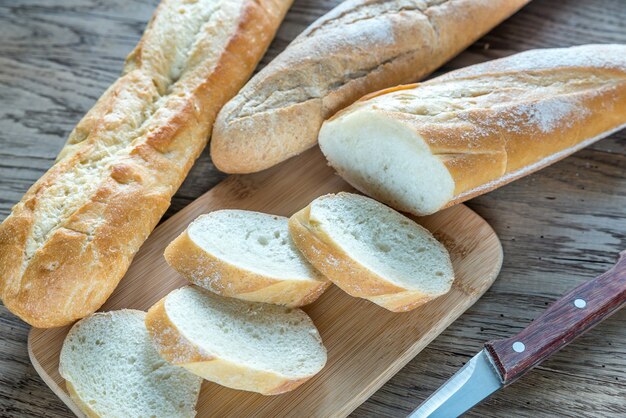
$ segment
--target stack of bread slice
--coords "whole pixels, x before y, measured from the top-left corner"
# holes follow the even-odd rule
[[[201,378],[235,389],[273,395],[293,390],[318,373],[326,364],[327,354],[321,336],[310,317],[298,307],[312,303],[333,283],[352,296],[367,299],[390,311],[408,311],[446,293],[450,288],[454,276],[448,251],[428,231],[409,218],[382,204],[364,196],[349,193],[321,196],[290,218],[242,210],[220,210],[199,217],[166,248],[164,257],[171,266],[190,281],[189,285],[171,292],[149,309],[148,313],[129,310],[93,315],[77,323],[67,336],[61,359],[61,373],[66,378],[71,396],[81,408],[95,416],[102,416],[102,405],[111,405],[115,414],[151,416],[156,408],[172,416],[192,416]]]
[[[444,246],[436,240],[430,232],[411,219],[368,197],[351,193],[344,192],[322,196],[289,218],[241,210],[220,210],[199,217],[165,249],[165,258],[172,267],[194,284],[219,295],[250,301],[280,304],[290,307],[302,306],[316,300],[332,282],[351,295],[369,300],[391,311],[408,311],[449,291],[454,275],[449,255]]]

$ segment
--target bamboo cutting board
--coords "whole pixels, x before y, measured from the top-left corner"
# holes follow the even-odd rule
[[[451,292],[409,313],[391,313],[368,301],[352,298],[333,286],[314,303],[305,308],[317,326],[328,351],[328,363],[320,373],[293,392],[271,397],[229,389],[209,382],[204,383],[198,406],[198,417],[284,417],[342,417],[347,415],[370,396],[479,298],[495,280],[502,262],[502,249],[497,236],[484,220],[464,205],[458,205],[419,220],[450,250],[456,278]],[[162,255],[165,247],[194,219],[201,214],[224,208],[248,209],[289,216],[320,195],[352,189],[329,168],[317,148],[269,170],[248,176],[231,176],[157,228],[139,251],[125,277],[102,310],[129,308],[145,310],[173,289],[187,283],[165,261]],[[36,370],[57,395],[77,414],[82,415],[66,392],[64,383],[58,372],[59,352],[69,327],[45,330],[32,328],[29,337],[29,355]]]

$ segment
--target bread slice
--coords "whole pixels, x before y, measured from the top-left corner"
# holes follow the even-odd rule
[[[145,326],[145,312],[134,310],[122,310],[94,314],[76,323],[66,337],[61,351],[59,372],[66,381],[66,387],[72,399],[88,417],[193,417],[196,413],[195,408],[202,380],[184,369],[167,363],[158,354]]]
[[[266,395],[280,394],[294,389],[320,371],[327,361],[326,351],[316,327],[308,316],[301,310],[270,304],[251,302],[222,297],[194,286],[189,286],[173,291],[150,309],[146,318],[146,325],[156,344],[161,356],[172,363],[179,365],[206,379],[231,388],[256,392]]]
[[[308,206],[291,217],[289,227],[295,244],[312,264],[338,286],[351,295],[367,299],[391,311],[408,311],[448,292],[454,279],[454,273],[449,255],[445,247],[434,238],[431,233],[410,219],[373,199],[350,193],[323,196],[315,200]]]
[[[165,250],[165,258],[169,264],[192,283],[221,295],[251,301],[279,304],[294,307],[300,306],[313,302],[330,286],[331,282],[309,264],[296,248],[291,239],[288,228],[288,219],[284,217],[243,210],[219,210],[199,217],[178,237]]]

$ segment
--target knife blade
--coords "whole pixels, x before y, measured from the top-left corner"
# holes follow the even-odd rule
[[[415,410],[408,416],[412,418],[446,418],[459,416],[501,388],[512,383],[531,369],[590,329],[622,308],[626,302],[626,251],[622,251],[617,262],[611,269],[599,276],[583,283],[556,301],[538,318],[514,337],[488,342],[486,346]]]
[[[438,390],[434,393],[417,409],[408,417],[413,418],[446,418],[460,415],[503,386],[500,376],[492,365],[485,350],[481,350]]]

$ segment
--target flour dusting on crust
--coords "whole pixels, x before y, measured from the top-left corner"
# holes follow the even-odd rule
[[[591,44],[566,48],[538,49],[520,53],[507,57],[453,71],[438,78],[439,80],[488,74],[492,70],[499,73],[507,72],[553,70],[557,67],[566,68],[574,68],[587,67],[592,68],[626,70],[626,45],[616,44],[608,44],[602,45]]]
[[[524,131],[530,127],[535,128],[544,133],[548,133],[556,129],[560,126],[565,127],[571,127],[574,122],[589,115],[589,110],[585,107],[574,97],[555,97],[545,100],[537,101],[518,105],[509,110],[508,114],[518,123],[511,124],[508,119],[497,119],[493,122],[499,127],[514,132],[519,133]]]

